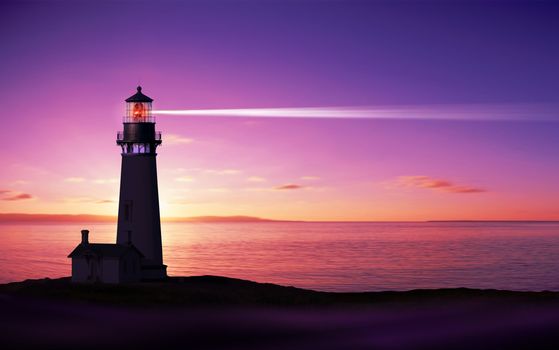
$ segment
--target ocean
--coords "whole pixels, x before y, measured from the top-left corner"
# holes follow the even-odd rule
[[[163,223],[164,262],[168,265],[168,275],[217,275],[325,291],[345,292],[467,287],[471,288],[516,290],[523,291],[559,290],[559,223],[485,222],[349,223],[266,222],[262,223]],[[61,224],[56,223],[0,224],[0,284],[34,278],[70,276],[71,265],[67,255],[80,241],[80,229],[90,229],[90,242],[115,242],[116,224],[101,223]]]

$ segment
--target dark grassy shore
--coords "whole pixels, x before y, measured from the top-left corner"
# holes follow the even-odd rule
[[[461,289],[421,290],[401,292],[328,293],[213,276],[171,278],[165,283],[146,283],[130,285],[72,285],[68,278],[35,280],[0,285],[0,344],[18,348],[34,346],[45,348],[148,348],[291,349],[450,349],[559,348],[559,292],[521,292]]]

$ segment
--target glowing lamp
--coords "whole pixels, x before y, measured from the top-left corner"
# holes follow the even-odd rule
[[[142,122],[153,122],[152,111],[152,105],[153,99],[143,94],[141,86],[137,86],[137,93],[125,100],[127,104],[125,122],[135,123]]]
[[[142,103],[134,103],[133,112],[133,116],[135,119],[144,117],[145,115],[145,109]]]

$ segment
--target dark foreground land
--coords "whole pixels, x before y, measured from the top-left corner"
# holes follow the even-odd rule
[[[559,292],[518,292],[462,289],[420,290],[402,292],[326,293],[214,276],[170,278],[167,282],[117,286],[103,285],[73,285],[68,278],[36,280],[0,285],[0,342],[2,348],[83,349],[121,348],[186,349],[216,348],[221,349],[508,349],[513,348],[540,349],[559,349]]]

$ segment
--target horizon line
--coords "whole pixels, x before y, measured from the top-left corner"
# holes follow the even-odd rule
[[[201,216],[179,217],[162,217],[161,222],[174,222],[178,223],[183,222],[222,222],[257,223],[288,222],[311,223],[445,223],[476,222],[499,223],[499,222],[534,223],[559,222],[559,219],[436,219],[414,220],[308,220],[286,219],[274,219],[258,217],[246,215],[199,215]],[[13,222],[96,222],[102,223],[117,222],[118,216],[113,215],[87,214],[63,214],[41,213],[0,213],[0,223]]]

